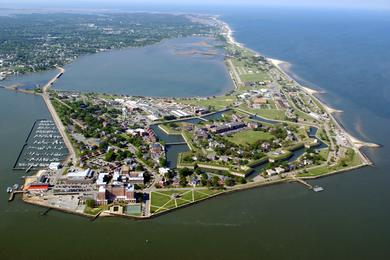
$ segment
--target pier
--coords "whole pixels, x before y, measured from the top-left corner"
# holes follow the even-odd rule
[[[27,173],[32,169],[33,165],[30,165],[26,170],[25,172]]]
[[[298,178],[294,178],[295,181],[302,184],[303,185],[312,190],[313,188],[313,186],[308,183],[307,182],[303,180]]]
[[[8,201],[10,202],[14,200],[16,194],[22,194],[27,192],[23,190],[17,190],[15,191],[11,191],[13,192],[9,193],[9,196]]]
[[[33,169],[39,169],[47,167],[51,162],[62,162],[68,153],[68,152],[61,136],[56,126],[52,120],[40,119],[35,122],[27,137],[14,165],[14,170],[25,170],[26,173]]]
[[[297,182],[305,186],[309,189],[315,192],[319,192],[324,191],[324,188],[316,185],[314,186],[313,186],[307,182],[295,176],[291,176],[292,180],[293,181]]]

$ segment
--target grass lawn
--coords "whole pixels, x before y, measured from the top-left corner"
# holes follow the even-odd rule
[[[323,174],[325,174],[331,171],[329,167],[327,166],[319,166],[319,167],[311,169],[304,173],[297,175],[300,177],[304,177],[319,176]]]
[[[158,192],[152,192],[151,195],[151,205],[158,207],[160,207],[164,205],[170,201],[171,199],[170,194],[165,195],[165,194]]]
[[[84,212],[85,213],[91,215],[95,215],[99,213],[99,212],[103,210],[104,209],[97,207],[99,208],[95,208],[85,207]]]
[[[170,126],[167,124],[161,124],[157,127],[161,128],[161,129],[169,134],[180,134],[180,132],[175,130]]]
[[[268,75],[264,72],[260,70],[256,74],[256,68],[254,68],[252,69],[253,73],[249,74],[244,74],[240,75],[241,80],[245,82],[251,82],[266,81],[270,79]]]
[[[190,148],[192,150],[196,150],[196,148],[193,143],[192,140],[192,136],[190,132],[186,131],[182,131],[182,134],[184,139]]]
[[[209,195],[196,191],[195,190],[194,195],[195,201],[202,199],[207,198]]]
[[[329,153],[329,148],[324,148],[326,149],[321,149],[319,153],[319,154],[323,159],[324,157],[325,162],[327,160]]]
[[[337,165],[329,167],[330,166],[322,166],[312,169],[306,170],[308,171],[298,175],[300,176],[298,177],[304,177],[319,176],[327,173],[336,171],[351,167],[357,166],[361,164],[362,162],[358,154],[352,149],[348,149],[345,156],[341,159],[342,163],[338,163]]]
[[[267,132],[250,130],[245,130],[247,131],[242,131],[235,133],[231,136],[227,136],[228,140],[238,145],[242,145],[251,144],[256,142],[260,140],[269,140],[274,137],[273,135]]]
[[[249,107],[245,105],[241,105],[240,108],[251,113],[256,114],[265,118],[279,120],[285,120],[285,110],[273,109],[254,109]]]
[[[213,190],[203,189],[201,190],[194,190],[194,198],[192,194],[192,190],[166,190],[152,192],[151,197],[151,202],[150,209],[151,213],[159,213],[171,209],[200,200],[221,192],[220,190]],[[181,194],[181,196],[175,199],[170,196],[173,194]]]
[[[183,100],[177,101],[184,104],[189,104],[197,106],[202,106],[207,108],[209,106],[215,107],[215,109],[220,109],[230,105],[236,100],[236,98],[232,96],[222,96],[213,98],[205,99],[195,99]]]
[[[188,191],[182,194],[181,199],[188,201],[193,201],[193,197],[192,193],[193,194],[192,190],[190,191]]]
[[[352,149],[350,147],[347,151],[345,156],[344,159],[345,164],[349,167],[356,166],[362,163],[360,156]]]
[[[181,199],[176,199],[177,206],[179,206],[187,204],[192,203],[192,201],[189,201]]]
[[[221,192],[220,190],[213,190],[206,189],[202,190],[195,190],[194,193],[194,197],[195,201],[203,199],[209,197],[218,193],[222,193]]]

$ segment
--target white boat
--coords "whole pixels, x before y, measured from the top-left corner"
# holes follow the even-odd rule
[[[313,189],[314,192],[320,192],[325,190],[321,187],[319,186],[314,186]]]

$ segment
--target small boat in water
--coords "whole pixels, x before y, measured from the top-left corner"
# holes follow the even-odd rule
[[[14,184],[12,187],[13,190],[17,190],[19,188],[19,184]]]
[[[7,188],[7,193],[10,193],[14,190],[10,187]]]
[[[321,187],[316,185],[316,186],[313,187],[313,191],[316,192],[320,192],[325,190]]]

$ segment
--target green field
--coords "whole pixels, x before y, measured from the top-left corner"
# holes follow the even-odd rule
[[[240,108],[251,113],[261,116],[268,119],[281,120],[285,120],[285,110],[271,109],[257,109],[249,108],[248,106],[244,105],[243,104]]]
[[[358,154],[352,149],[348,149],[345,155],[337,165],[333,166],[327,166],[325,165],[310,169],[305,172],[301,174],[298,175],[301,177],[313,177],[322,175],[331,172],[333,172],[345,169],[350,167],[354,167],[359,165],[363,163],[362,162]]]
[[[260,140],[264,141],[265,140],[269,140],[275,137],[271,134],[267,132],[250,130],[245,130],[247,131],[242,131],[235,133],[231,136],[227,136],[228,140],[238,145],[241,145],[252,144]]]
[[[178,102],[185,104],[190,104],[192,105],[206,107],[206,108],[210,106],[215,108],[216,109],[220,109],[230,105],[236,100],[236,98],[231,96],[219,96],[221,97],[217,97],[206,99],[197,99],[181,100]]]
[[[259,71],[257,74],[255,70],[254,72],[249,74],[244,74],[240,75],[241,80],[245,82],[254,82],[263,81],[267,81],[269,80],[269,76],[264,72],[263,71]],[[252,69],[254,70],[256,69]]]
[[[170,126],[167,124],[160,124],[159,127],[161,129],[169,134],[174,135],[174,134],[176,135],[180,134],[180,132],[175,130]]]
[[[189,204],[197,201],[211,196],[221,192],[220,190],[213,190],[204,189],[200,190],[167,190],[151,192],[151,202],[150,209],[151,213],[158,213],[187,204]],[[173,194],[181,194],[176,198],[171,197]]]
[[[319,153],[320,156],[325,160],[327,160],[329,153],[329,148],[324,148],[326,149],[321,149]]]
[[[99,207],[95,208],[91,208],[86,206],[84,210],[84,213],[89,215],[93,215],[93,216],[97,214],[103,210],[104,209]]]

